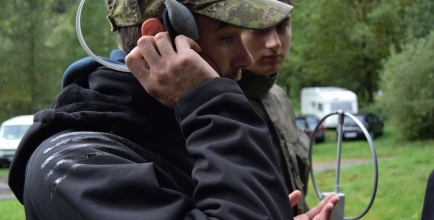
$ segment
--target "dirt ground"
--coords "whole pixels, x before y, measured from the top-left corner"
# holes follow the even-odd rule
[[[11,199],[15,198],[14,194],[13,194],[8,185],[8,183],[7,176],[0,176],[0,200],[4,200]],[[367,159],[347,159],[341,160],[341,164],[340,167],[343,168],[353,165],[358,165],[368,163],[373,163],[372,157]],[[329,169],[333,169],[337,166],[335,161],[330,161],[332,162],[328,162],[314,163],[313,165],[314,171],[321,171]],[[382,158],[385,159],[389,159],[387,158]]]

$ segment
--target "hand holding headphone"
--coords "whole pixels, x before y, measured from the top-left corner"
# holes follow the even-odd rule
[[[166,29],[170,35],[174,39],[178,34],[184,35],[196,41],[199,37],[197,25],[193,15],[187,7],[180,3],[175,0],[165,0],[164,4],[167,6],[163,14],[163,22]]]

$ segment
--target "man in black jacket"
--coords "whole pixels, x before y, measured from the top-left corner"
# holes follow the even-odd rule
[[[100,65],[88,57],[71,65],[64,74],[62,90],[53,102],[52,108],[38,112],[35,116],[34,123],[23,138],[11,166],[9,184],[17,197],[24,204],[27,219],[269,219],[292,219],[290,204],[284,188],[280,169],[273,151],[266,126],[250,105],[236,83],[232,79],[239,77],[240,69],[252,64],[251,58],[241,41],[241,28],[261,28],[282,20],[291,8],[274,1],[262,0],[190,0],[180,1],[196,14],[200,39],[196,41],[181,35],[174,39],[169,36],[161,19],[164,7],[163,0],[144,1],[110,0],[108,4],[110,12],[109,18],[113,30],[119,30],[120,50],[112,51],[111,60],[121,63],[129,52],[126,61],[133,74],[115,71]],[[326,219],[338,198],[330,196],[307,215],[295,217],[299,219]],[[130,51],[133,47],[126,42],[136,41],[141,35],[145,35],[138,42],[138,47]],[[253,22],[258,15],[263,18],[261,22]],[[132,29],[140,31],[136,35]]]

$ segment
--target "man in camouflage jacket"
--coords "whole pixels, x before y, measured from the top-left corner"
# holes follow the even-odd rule
[[[273,145],[286,181],[286,187],[289,193],[295,190],[300,190],[305,197],[307,191],[308,179],[310,167],[309,154],[309,149],[310,140],[308,136],[296,126],[296,120],[292,105],[287,95],[282,88],[275,84],[278,75],[278,71],[281,67],[288,53],[291,39],[291,25],[290,20],[291,14],[288,17],[277,24],[264,30],[245,30],[242,36],[245,44],[252,56],[254,61],[253,65],[247,69],[243,70],[242,79],[237,82],[252,105],[267,123],[272,139]],[[304,197],[303,197],[293,209],[294,214],[306,213],[309,209]],[[287,0],[280,0],[290,5],[292,3]]]

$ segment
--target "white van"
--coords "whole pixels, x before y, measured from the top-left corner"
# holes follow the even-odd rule
[[[301,92],[301,113],[304,115],[315,115],[318,119],[322,119],[325,116],[336,111],[340,110],[354,114],[358,112],[358,104],[357,95],[353,92],[349,90],[341,88],[335,87],[309,87],[307,88],[303,88]],[[338,124],[338,115],[333,115],[325,120],[322,125],[327,128],[336,128]]]
[[[7,120],[2,123],[0,127],[0,165],[6,163],[10,163],[21,140],[21,139],[27,130],[33,123],[33,115],[21,115],[23,116],[18,116]]]

